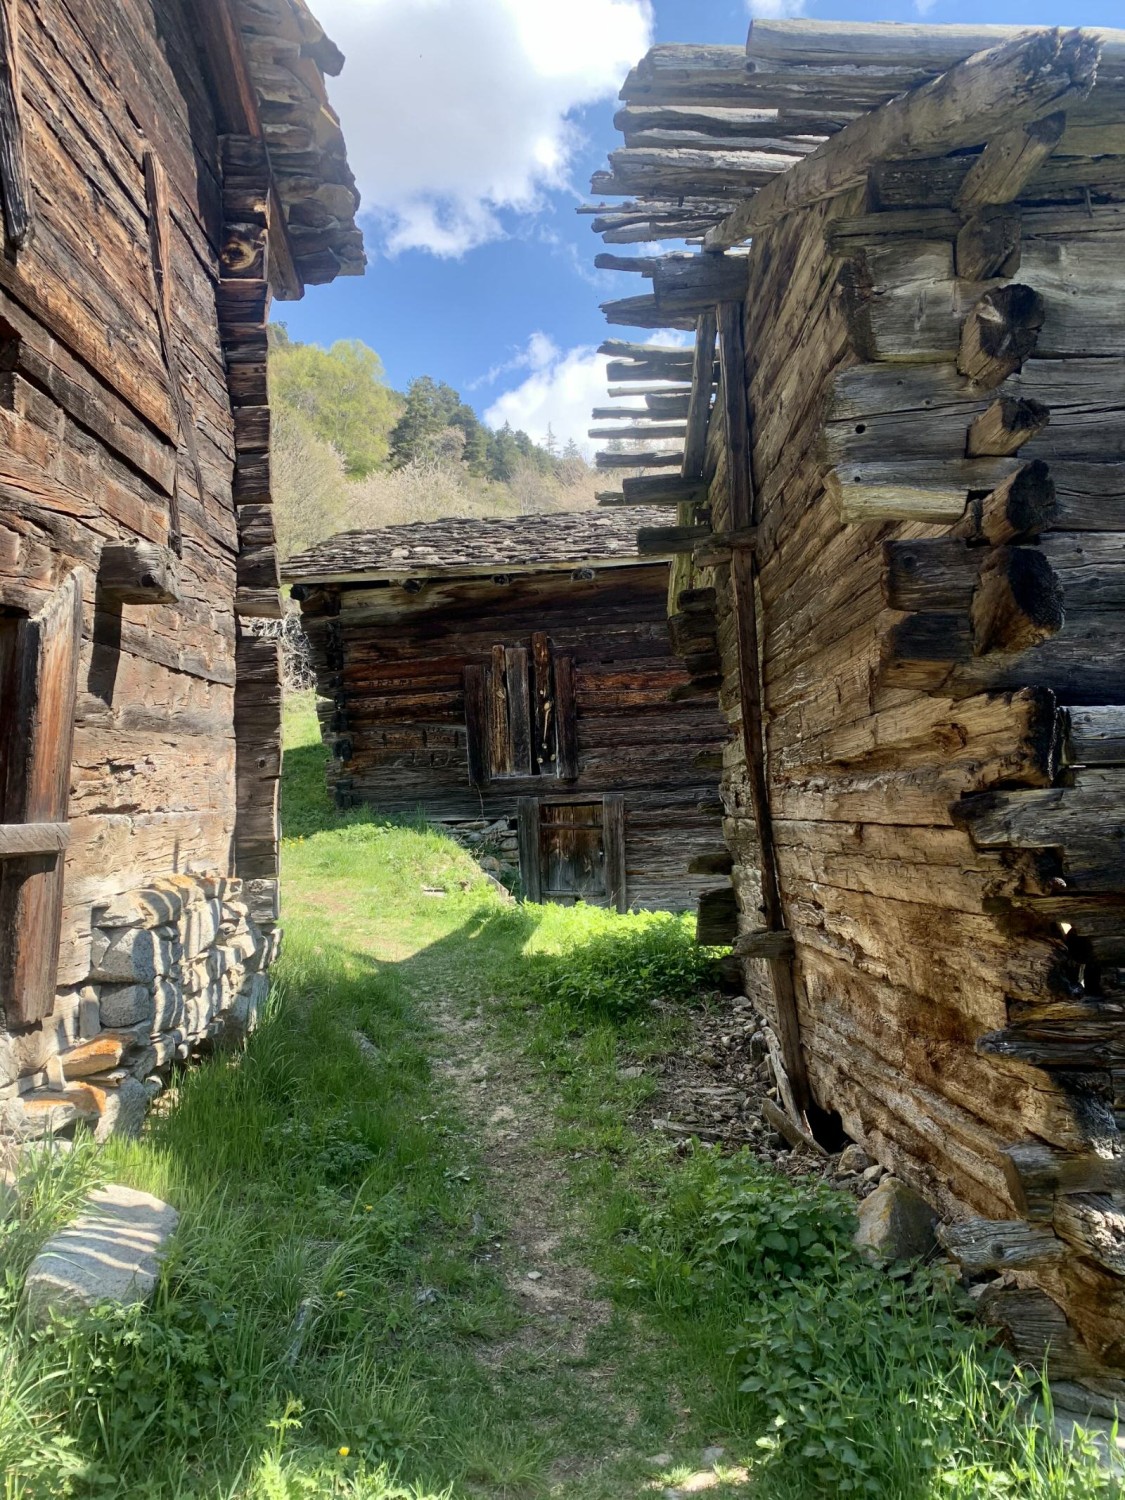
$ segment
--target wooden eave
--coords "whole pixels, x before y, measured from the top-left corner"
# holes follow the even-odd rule
[[[481,582],[496,578],[514,579],[551,573],[564,574],[584,570],[603,572],[611,570],[651,566],[671,559],[671,551],[643,556],[576,558],[566,561],[551,561],[504,566],[502,562],[476,566],[441,567],[420,565],[400,570],[378,569],[349,571],[301,572],[299,576],[286,574],[282,566],[282,580],[298,586],[358,586],[372,583],[399,584],[421,579],[439,579],[445,582]]]
[[[272,291],[281,300],[299,300],[307,284],[331,282],[338,275],[362,275],[366,265],[362,234],[354,221],[360,201],[337,118],[328,101],[324,72],[339,72],[344,60],[301,0],[191,0],[221,134],[244,135],[264,143],[271,169],[270,278]],[[290,103],[267,111],[264,105],[281,77]]]

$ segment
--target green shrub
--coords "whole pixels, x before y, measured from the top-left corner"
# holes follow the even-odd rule
[[[686,1002],[716,987],[719,950],[696,945],[689,918],[660,913],[634,913],[624,916],[591,910],[590,935],[561,954],[538,953],[531,956],[526,976],[531,998],[540,1003],[554,1003],[579,1014],[620,1022],[644,1009],[654,1001]]]

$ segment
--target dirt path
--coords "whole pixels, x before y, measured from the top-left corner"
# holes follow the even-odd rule
[[[514,1337],[488,1346],[481,1356],[488,1365],[501,1366],[517,1351],[572,1363],[585,1358],[591,1333],[610,1318],[611,1304],[597,1296],[593,1275],[567,1252],[576,1227],[574,1211],[567,1205],[566,1174],[545,1143],[552,1123],[530,1083],[526,1066],[510,1054],[501,1057],[491,1047],[487,1023],[478,1015],[465,1017],[447,997],[436,998],[432,1010],[438,1036],[435,1068],[453,1087],[459,1110],[479,1142],[485,1168],[504,1206],[507,1230],[494,1249],[504,1278],[525,1316]],[[592,1368],[586,1372],[593,1380],[604,1379],[613,1372]]]

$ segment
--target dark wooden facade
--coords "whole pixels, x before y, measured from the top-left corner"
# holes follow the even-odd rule
[[[770,1021],[783,1098],[798,1117],[832,1109],[884,1164],[919,1187],[955,1226],[945,1237],[977,1272],[1018,1267],[1020,1284],[993,1287],[983,1301],[1025,1354],[1108,1406],[1125,1395],[1125,1168],[1122,983],[1125,976],[1125,741],[1125,549],[1125,34],[796,22],[754,22],[747,48],[656,48],[628,78],[620,121],[627,142],[595,189],[638,196],[599,220],[611,242],[696,233],[705,253],[634,262],[654,291],[607,307],[610,320],[652,326],[697,320],[696,357],[672,370],[689,438],[675,479],[626,479],[616,504],[662,485],[685,545],[670,604],[714,588],[721,704],[737,732],[721,780],[747,990]],[[649,380],[666,351],[619,345],[618,379]],[[653,436],[669,411],[651,409]]]
[[[301,296],[304,284],[363,269],[354,187],[322,78],[343,61],[300,0],[4,0],[0,8],[0,182],[5,248],[0,267],[0,1066],[3,1127],[28,1134],[87,1118],[104,1128],[135,1115],[143,1078],[257,1005],[275,943],[280,694],[276,644],[254,636],[255,619],[280,613],[270,502],[265,326],[271,295]]]
[[[666,617],[668,557],[640,558],[636,549],[637,512],[609,516],[595,511],[500,520],[438,522],[346,534],[288,562],[285,572],[301,599],[304,625],[313,645],[331,785],[342,806],[362,801],[396,813],[422,809],[432,820],[456,824],[508,822],[518,847],[524,891],[531,899],[584,900],[612,906],[685,909],[714,887],[724,851],[714,777],[726,731],[711,695],[699,696],[670,646]]]

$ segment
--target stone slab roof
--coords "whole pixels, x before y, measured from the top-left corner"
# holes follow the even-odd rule
[[[283,580],[293,583],[389,579],[449,573],[487,576],[513,571],[556,570],[608,562],[624,565],[651,564],[657,558],[637,555],[637,532],[640,527],[667,524],[667,511],[656,507],[622,507],[495,518],[450,518],[371,530],[343,532],[282,563]]]

